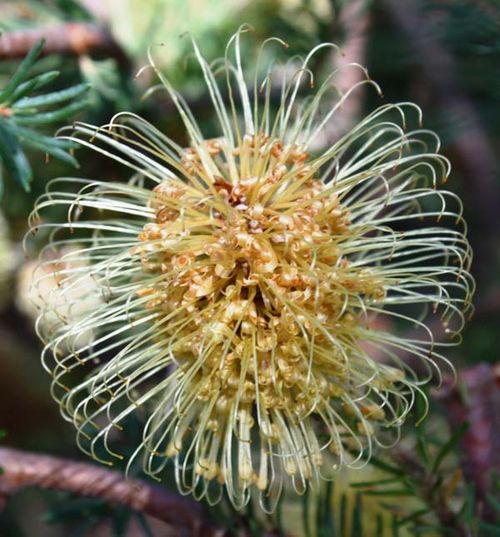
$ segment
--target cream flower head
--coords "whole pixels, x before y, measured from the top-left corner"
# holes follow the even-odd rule
[[[176,107],[191,142],[184,148],[136,115],[123,112],[102,128],[78,122],[67,137],[129,167],[135,174],[128,184],[99,180],[55,179],[37,203],[32,216],[32,230],[50,230],[50,241],[39,259],[45,269],[34,285],[35,293],[56,268],[58,286],[44,296],[37,329],[45,345],[42,362],[53,378],[53,393],[65,418],[75,425],[80,448],[107,464],[123,456],[112,446],[129,414],[138,413],[145,421],[141,440],[128,465],[141,460],[145,473],[158,477],[172,460],[179,490],[216,502],[225,490],[236,509],[246,505],[253,490],[259,494],[263,507],[270,510],[287,482],[299,493],[343,466],[362,466],[375,446],[394,443],[422,385],[446,362],[436,341],[427,321],[432,316],[457,335],[471,306],[470,251],[459,198],[437,186],[448,177],[450,167],[433,132],[420,128],[406,130],[407,118],[420,121],[420,109],[412,103],[385,104],[361,120],[351,131],[320,150],[322,134],[353,90],[336,94],[336,70],[312,88],[310,65],[317,52],[331,44],[318,45],[303,59],[292,58],[280,71],[269,58],[270,50],[280,48],[283,42],[272,38],[262,43],[253,72],[243,70],[240,44],[243,28],[229,40],[224,58],[209,65],[193,41],[194,52],[206,82],[220,133],[206,139],[185,101],[150,59],[151,65]],[[55,205],[67,208],[67,221],[49,222],[43,215]],[[89,277],[94,282],[85,301],[72,298]],[[402,354],[420,364],[418,376]],[[379,87],[367,77],[361,84]],[[354,63],[343,68],[366,70]]]

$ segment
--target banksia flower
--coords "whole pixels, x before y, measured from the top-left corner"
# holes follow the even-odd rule
[[[375,446],[391,445],[399,439],[400,429],[422,387],[446,360],[438,351],[442,344],[434,340],[432,327],[441,323],[452,336],[459,334],[469,309],[473,285],[469,272],[471,256],[459,198],[437,187],[449,176],[449,162],[440,154],[437,135],[421,128],[407,130],[406,118],[421,118],[415,104],[385,104],[360,121],[350,132],[323,148],[322,134],[352,90],[335,97],[335,72],[310,88],[310,63],[324,45],[317,46],[304,60],[293,59],[280,69],[260,65],[280,40],[268,40],[262,45],[254,73],[243,71],[240,49],[241,30],[229,41],[224,58],[210,65],[193,45],[221,131],[205,138],[186,102],[149,58],[186,128],[190,146],[183,147],[134,114],[123,113],[101,128],[78,122],[67,137],[129,167],[134,173],[129,183],[68,178],[54,180],[37,203],[32,218],[32,230],[50,230],[50,242],[42,252],[34,288],[44,288],[37,332],[45,343],[42,362],[53,378],[52,390],[65,418],[76,426],[78,445],[94,458],[109,463],[124,456],[114,448],[129,415],[136,414],[144,420],[142,440],[128,460],[129,468],[141,460],[145,473],[159,478],[171,460],[180,491],[216,502],[225,490],[236,508],[242,507],[256,491],[264,507],[271,510],[284,485],[300,492],[343,466],[362,466]],[[57,205],[66,211],[66,221],[52,223],[44,214]],[[82,283],[91,280],[86,298],[81,297]],[[49,293],[43,281],[58,281]],[[379,88],[367,77],[364,83]]]

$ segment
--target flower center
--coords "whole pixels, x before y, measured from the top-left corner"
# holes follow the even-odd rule
[[[360,300],[383,295],[381,284],[369,270],[354,269],[343,255],[343,245],[352,235],[348,212],[341,205],[334,191],[313,176],[306,154],[297,147],[284,147],[281,142],[246,136],[240,148],[232,151],[231,160],[225,157],[223,144],[217,140],[207,141],[205,154],[217,172],[211,182],[207,178],[207,162],[199,150],[187,149],[183,161],[186,177],[183,182],[165,181],[154,189],[150,204],[155,212],[155,221],[144,226],[139,253],[144,269],[153,274],[151,285],[140,290],[139,295],[148,297],[147,308],[157,311],[162,324],[161,332],[180,367],[196,386],[196,397],[207,404],[214,404],[212,428],[219,430],[229,412],[245,410],[247,419],[258,409],[261,416],[273,409],[285,410],[298,418],[310,414],[344,392],[344,384],[349,381],[348,366],[349,350],[357,345],[360,322],[355,312]],[[237,166],[237,179],[231,168],[235,162]],[[261,427],[271,438],[274,433]]]

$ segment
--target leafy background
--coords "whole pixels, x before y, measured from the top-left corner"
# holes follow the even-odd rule
[[[196,36],[208,58],[217,56],[229,37],[243,21],[255,27],[249,39],[260,40],[273,34],[285,38],[292,52],[304,52],[322,40],[338,42],[354,59],[368,67],[371,77],[383,87],[385,101],[414,100],[424,109],[425,126],[437,130],[454,170],[448,187],[462,197],[476,256],[473,271],[477,279],[476,314],[463,335],[463,343],[449,354],[460,375],[456,387],[448,382],[439,390],[430,386],[431,412],[424,424],[408,423],[403,444],[378,456],[364,472],[343,472],[335,482],[299,498],[286,496],[273,517],[265,517],[255,505],[238,514],[225,504],[208,513],[231,534],[321,537],[437,535],[500,536],[500,375],[498,335],[500,316],[500,187],[497,156],[500,152],[500,6],[497,0],[187,0],[2,0],[0,7],[0,135],[0,183],[2,192],[0,222],[0,419],[3,445],[83,460],[73,441],[73,430],[61,420],[49,396],[49,381],[39,364],[40,345],[32,328],[36,313],[26,297],[31,263],[21,247],[28,213],[50,177],[72,174],[120,179],[122,171],[109,164],[106,169],[81,150],[74,155],[67,143],[52,138],[57,128],[79,118],[99,125],[124,108],[142,114],[175,139],[184,139],[171,105],[158,95],[141,99],[150,81],[147,74],[135,79],[151,43],[163,45],[154,48],[158,61],[185,96],[206,128],[211,128],[202,81],[186,56],[190,42],[179,35],[186,30]],[[20,537],[176,535],[176,531],[161,522],[104,501],[65,493],[28,489],[6,498],[0,516],[0,537]],[[74,23],[101,36],[101,45],[72,53],[68,48],[42,55],[34,37],[45,36],[48,44],[66,38],[75,28]],[[344,112],[347,124],[380,102],[374,92],[361,93],[354,108]],[[35,46],[24,60],[4,46],[12,34]],[[128,428],[131,446],[139,431],[135,423]],[[319,67],[327,68],[335,60],[325,54]]]

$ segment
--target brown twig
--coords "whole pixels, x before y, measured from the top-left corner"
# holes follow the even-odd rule
[[[31,453],[9,448],[0,448],[0,466],[4,472],[0,475],[0,497],[8,497],[20,489],[30,486],[67,491],[90,497],[97,497],[110,502],[123,505],[163,521],[176,528],[177,535],[222,537],[226,532],[209,524],[204,518],[201,505],[191,500],[182,497],[161,487],[138,480],[127,480],[120,473],[86,463],[82,463],[45,455]]]
[[[127,64],[128,60],[123,51],[113,38],[107,29],[93,24],[70,22],[34,29],[13,31],[4,33],[0,36],[0,60],[9,59],[16,59],[24,57],[34,44],[43,38],[45,43],[42,53],[46,55],[54,53],[77,56],[87,54],[114,58],[122,64]]]
[[[370,23],[370,13],[369,8],[365,0],[353,0],[345,5],[340,13],[338,23],[344,31],[345,36],[342,45],[343,57],[335,53],[334,68],[340,68],[346,63],[357,63],[361,65],[365,65],[366,48]],[[351,129],[359,118],[361,111],[364,92],[358,90],[356,94],[345,102],[342,108],[335,116],[335,121],[330,123],[335,125],[340,134],[347,132]],[[340,90],[344,92],[363,80],[365,76],[361,69],[347,69],[340,70],[336,82]]]
[[[364,66],[367,40],[367,34],[370,23],[370,12],[365,0],[352,0],[343,7],[334,25],[332,39],[335,43],[338,38],[337,33],[343,33],[342,46],[342,55],[335,50],[332,54],[333,69],[338,70],[335,80],[336,87],[344,93],[367,77],[362,69],[347,65],[355,63]],[[350,96],[336,112],[333,120],[326,125],[318,142],[322,146],[327,146],[332,144],[351,129],[359,118],[362,107],[364,93],[362,85]]]

